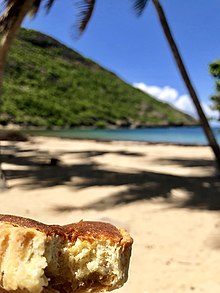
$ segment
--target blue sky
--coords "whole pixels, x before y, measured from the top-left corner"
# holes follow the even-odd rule
[[[75,27],[77,10],[73,0],[56,0],[55,5],[47,16],[42,10],[35,19],[26,18],[22,26],[38,30],[54,37],[63,43],[115,73],[125,81],[154,95],[159,99],[169,102],[179,108],[191,113],[194,111],[190,102],[187,91],[174,62],[151,1],[149,3],[144,14],[140,17],[136,16],[132,8],[132,0],[97,0],[95,11],[87,29],[80,39],[73,38],[76,33]],[[183,1],[161,0],[163,6],[176,41],[207,115],[213,114],[209,108],[211,94],[214,93],[214,81],[208,71],[208,64],[220,58],[220,23],[219,19],[220,11],[220,0],[187,0]]]

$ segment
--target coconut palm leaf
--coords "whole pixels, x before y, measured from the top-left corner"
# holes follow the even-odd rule
[[[138,15],[141,15],[146,7],[146,6],[148,2],[148,0],[135,0],[134,3],[134,8]]]
[[[33,4],[33,6],[30,12],[31,15],[34,16],[36,15],[39,10],[42,3],[42,2],[46,2],[45,3],[44,7],[47,13],[48,13],[51,8],[53,5],[55,1],[56,0],[45,0],[47,1],[39,0],[35,0]]]
[[[93,0],[80,0],[79,2],[78,0],[77,6],[79,10],[79,14],[77,26],[78,27],[80,32],[83,32],[86,28],[89,21],[92,15],[94,9],[95,3],[97,1]]]
[[[12,24],[13,24],[18,15],[17,11],[19,11],[23,4],[23,1],[15,0],[4,0],[2,4],[2,5],[4,8],[4,13],[1,15],[0,20],[0,32],[4,32],[10,29]]]
[[[0,16],[0,32],[4,32],[10,29],[12,24],[17,16],[19,11],[24,3],[24,1],[18,0],[3,0],[1,10],[5,12]],[[80,32],[83,32],[86,28],[89,21],[92,15],[92,13],[94,9],[95,4],[95,0],[79,0],[77,4],[79,11],[78,17],[77,26]],[[45,6],[44,7],[46,10],[48,12],[54,4],[55,0],[35,0],[33,3],[31,10],[29,12],[32,16],[36,15],[42,3],[45,2]]]
[[[49,12],[49,11],[53,5],[55,1],[56,0],[47,0],[45,6],[46,11]]]
[[[37,13],[40,7],[42,0],[35,0],[33,4],[32,8],[29,13],[31,16],[35,16]]]

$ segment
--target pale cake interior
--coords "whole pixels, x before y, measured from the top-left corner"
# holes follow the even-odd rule
[[[4,223],[0,223],[0,286],[8,291],[13,290],[24,290],[33,293],[39,293],[46,287],[60,291],[69,292],[103,292],[112,290],[122,286],[127,279],[127,271],[130,254],[130,250],[122,251],[122,246],[107,239],[102,239],[90,241],[77,239],[73,242],[69,240],[56,235],[47,237],[45,233],[32,228],[19,227]]]
[[[15,227],[9,224],[4,224],[0,223],[0,227],[1,231],[0,236],[0,285],[6,290],[26,289],[31,292],[41,292],[43,286],[48,286],[48,280],[44,274],[44,270],[48,264],[45,255],[45,246],[46,236],[42,233],[30,228]]]

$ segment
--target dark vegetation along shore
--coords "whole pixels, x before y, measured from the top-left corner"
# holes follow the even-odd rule
[[[197,123],[193,118],[173,108],[169,105],[161,102],[133,87],[123,81],[114,74],[101,67],[97,64],[63,45],[57,41],[36,31],[21,29],[20,33],[15,41],[9,56],[4,84],[4,91],[1,109],[0,124],[5,125],[11,123],[25,127],[35,126],[44,128],[59,127],[64,128],[84,126],[93,127],[139,127],[157,125],[193,125]]]

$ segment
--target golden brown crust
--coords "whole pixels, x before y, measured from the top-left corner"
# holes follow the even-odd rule
[[[132,239],[129,234],[122,228],[117,228],[109,223],[90,221],[81,221],[77,223],[62,226],[56,225],[48,225],[31,219],[9,215],[0,215],[0,227],[8,232],[13,231],[16,236],[17,229],[23,235],[28,231],[34,234],[39,234],[43,241],[48,241],[47,253],[48,265],[45,270],[45,276],[50,280],[49,283],[42,293],[70,293],[75,292],[79,293],[88,292],[103,292],[110,291],[121,286],[127,280],[129,260],[131,253]],[[90,250],[90,254],[85,254],[84,261],[74,261],[75,268],[70,277],[70,265],[74,264],[71,259],[72,256],[77,256],[81,254],[80,260],[85,250]],[[23,290],[18,289],[14,291],[6,291],[2,289],[0,283],[0,293],[8,292],[13,293],[28,293],[29,287]],[[107,273],[102,269],[109,266],[105,264],[110,264],[110,269],[112,265],[112,272]],[[103,255],[104,260],[100,261],[96,254],[100,250]],[[91,266],[84,270],[85,264],[85,260]],[[54,248],[55,254],[54,261],[51,252]],[[20,243],[24,250],[23,239],[22,237]],[[14,242],[14,247],[17,247],[17,237]],[[75,275],[78,271],[79,273],[77,279]],[[96,266],[100,266],[100,270],[96,269]],[[23,288],[19,284],[16,288]],[[105,255],[108,255],[106,263]]]
[[[59,234],[61,233],[60,228],[61,230],[61,226],[55,225],[47,225],[43,223],[27,218],[11,215],[0,215],[0,222],[8,223],[14,226],[18,226],[26,228],[33,228],[48,235]]]
[[[17,226],[29,228],[33,228],[48,235],[58,235],[63,237],[68,238],[72,241],[74,241],[78,238],[81,240],[93,241],[95,239],[103,239],[103,240],[107,239],[112,242],[118,243],[124,238],[123,231],[121,231],[114,226],[108,223],[91,221],[81,221],[77,223],[62,226],[56,225],[47,225],[43,223],[31,219],[10,215],[0,215],[0,222],[8,223],[14,226]],[[132,239],[130,238],[125,242],[132,243]]]
[[[80,222],[73,224],[62,226],[63,232],[64,230],[67,235],[70,235],[71,239],[69,240],[73,241],[78,238],[81,240],[105,239],[107,239],[111,240],[109,241],[120,242],[122,238],[122,235],[116,227],[108,223],[91,221],[80,221]]]
[[[4,289],[0,287],[0,293],[30,293],[28,290],[22,289],[13,290],[7,291]],[[54,289],[50,288],[43,288],[42,292],[40,293],[60,293],[60,292]]]

